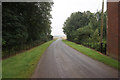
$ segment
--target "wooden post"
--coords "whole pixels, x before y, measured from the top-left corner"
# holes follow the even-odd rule
[[[100,44],[101,52],[102,54],[102,49],[103,45],[102,41],[103,37],[103,23],[104,11],[104,0],[103,0],[102,4],[102,8],[101,17],[101,27],[100,40]]]

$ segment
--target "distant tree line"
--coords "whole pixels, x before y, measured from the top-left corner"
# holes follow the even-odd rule
[[[66,21],[65,20],[63,30],[66,35],[67,35],[67,39],[76,43],[81,44],[85,46],[93,48],[99,51],[101,50],[100,47],[100,36],[101,20],[101,12],[92,13],[89,11],[85,11],[87,12],[78,12],[72,13],[70,17],[68,17]],[[104,12],[104,21],[103,36],[103,47],[102,49],[104,54],[106,51],[106,12]]]
[[[7,57],[15,54],[20,51],[29,49],[33,47],[43,43],[52,39],[53,37],[54,36],[50,35],[51,31],[51,27],[50,25],[51,23],[50,18],[52,18],[51,13],[50,15],[51,8],[53,4],[52,2],[3,2],[2,5],[2,45],[3,51],[2,55],[3,57]]]

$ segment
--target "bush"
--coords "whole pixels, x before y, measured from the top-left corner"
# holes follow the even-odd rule
[[[100,43],[96,43],[90,42],[92,43],[83,43],[82,45],[89,47],[96,50],[101,52],[101,50]],[[106,51],[106,41],[103,41],[102,48],[102,53],[104,53],[105,55]]]

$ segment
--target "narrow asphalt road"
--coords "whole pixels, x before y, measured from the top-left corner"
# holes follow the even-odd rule
[[[32,78],[116,78],[118,75],[118,71],[100,62],[96,61],[92,59],[87,56],[86,56],[70,47],[65,44],[59,39],[60,40],[57,40],[50,45],[46,51],[42,56],[33,75]]]

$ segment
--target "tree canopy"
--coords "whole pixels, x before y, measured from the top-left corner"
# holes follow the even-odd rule
[[[52,18],[51,13],[50,15],[51,10],[51,6],[54,4],[51,2],[3,2],[2,5],[2,29],[3,33],[2,35],[2,39],[3,53],[4,51],[3,56],[9,55],[7,56],[12,55],[9,53],[16,53],[16,51],[21,51],[19,50],[27,49],[34,46],[42,43],[52,39],[51,30],[51,23],[50,18]]]
[[[76,12],[72,13],[70,17],[68,17],[66,21],[65,21],[63,26],[63,30],[66,35],[68,40],[81,44],[87,46],[94,48],[98,50],[100,50],[99,42],[100,40],[100,35],[101,19],[101,12],[92,13],[89,11],[85,11],[87,12]],[[106,11],[104,14],[104,26],[103,31],[104,29],[103,34],[104,42],[106,45]],[[104,46],[103,48],[105,48]]]

